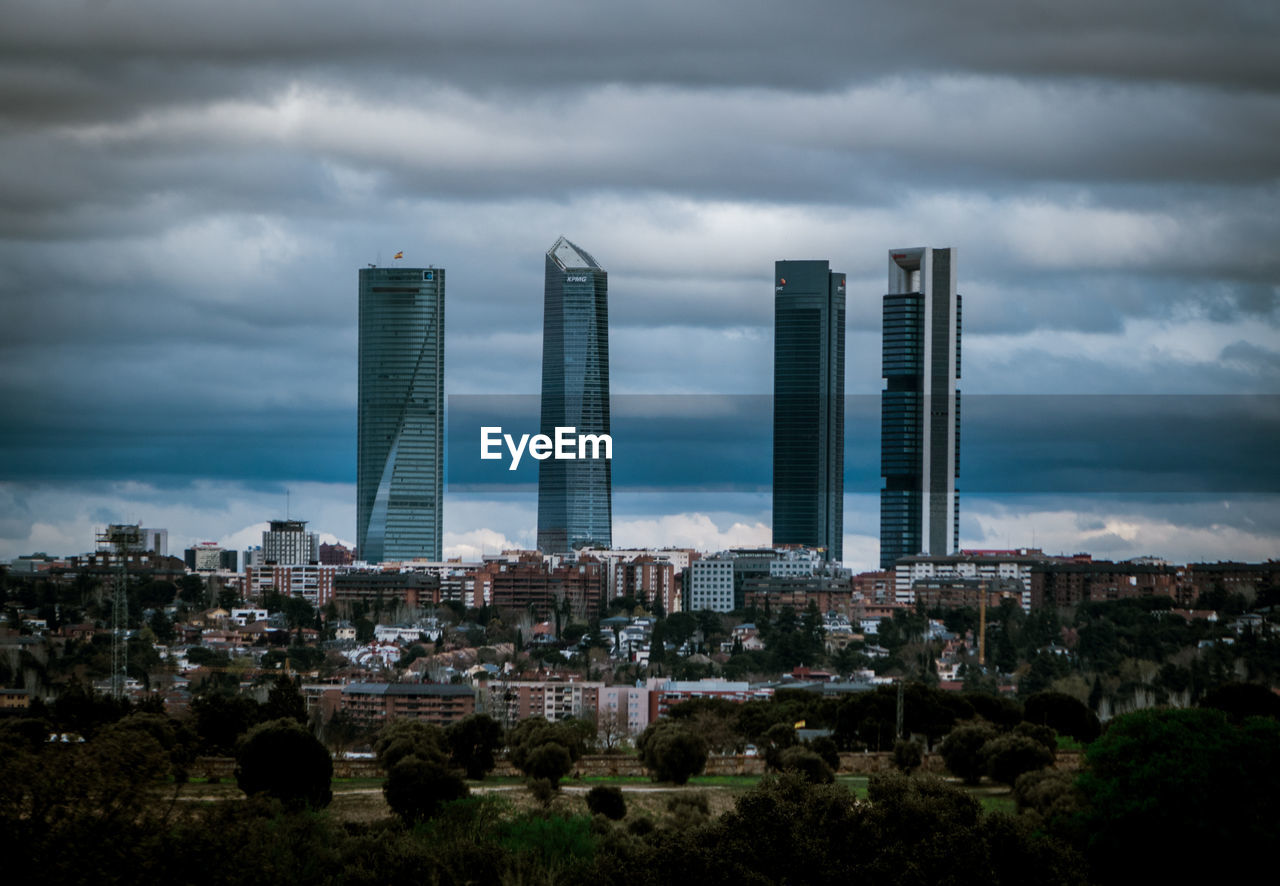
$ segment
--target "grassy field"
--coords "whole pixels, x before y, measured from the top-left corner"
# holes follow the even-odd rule
[[[696,776],[684,787],[655,783],[645,777],[631,776],[606,777],[597,776],[565,780],[551,807],[554,813],[562,815],[588,814],[585,799],[588,789],[598,785],[613,785],[623,790],[628,806],[628,817],[660,818],[668,814],[668,804],[675,798],[692,794],[705,796],[711,815],[717,816],[731,809],[739,795],[759,784],[760,776],[717,776]],[[333,800],[329,808],[340,820],[353,822],[372,822],[391,815],[382,794],[382,779],[364,778],[360,779],[336,779],[332,782]],[[470,783],[474,793],[499,797],[514,810],[532,809],[537,803],[525,788],[523,778],[501,777]],[[181,798],[188,802],[208,802],[239,799],[244,796],[232,779],[211,784],[194,781],[182,789]],[[985,785],[965,789],[980,802],[985,811],[1013,814],[1017,810],[1007,787]],[[868,777],[842,774],[836,780],[861,800],[867,797]]]

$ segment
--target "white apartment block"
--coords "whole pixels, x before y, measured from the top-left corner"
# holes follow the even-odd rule
[[[920,555],[901,558],[896,566],[894,599],[896,603],[911,605],[915,603],[914,584],[919,581],[937,578],[975,579],[981,581],[1005,580],[1021,583],[1022,589],[1020,600],[1023,611],[1030,611],[1031,599],[1031,568],[1052,559],[1035,549],[1019,549],[1007,551],[968,552],[947,556],[930,556]]]
[[[731,555],[719,554],[714,556],[693,561],[685,573],[686,595],[689,611],[709,610],[717,612],[731,612],[734,608],[734,560]]]

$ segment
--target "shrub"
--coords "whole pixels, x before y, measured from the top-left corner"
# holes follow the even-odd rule
[[[939,746],[938,750],[948,770],[968,784],[974,785],[978,784],[986,770],[986,760],[982,753],[983,745],[997,737],[997,731],[986,723],[975,722],[958,726],[950,732]]]
[[[776,723],[765,730],[759,738],[759,746],[766,764],[772,770],[779,771],[783,768],[781,764],[781,756],[784,751],[796,745],[797,741],[794,727],[786,723]]]
[[[1028,722],[1022,722],[1015,727],[1012,734],[1021,735],[1032,739],[1043,745],[1052,753],[1056,753],[1058,742],[1057,734],[1053,728]]]
[[[667,812],[678,813],[683,811],[694,812],[705,817],[710,816],[710,806],[707,794],[702,791],[693,792],[689,791],[683,791],[669,798],[666,804]]]
[[[919,743],[903,739],[896,742],[893,749],[893,759],[895,767],[902,773],[909,774],[922,765],[923,761],[923,753]]]
[[[546,780],[556,789],[561,778],[568,774],[572,767],[573,762],[568,750],[556,742],[548,742],[534,748],[527,756],[524,769],[527,775],[536,780]]]
[[[328,805],[331,799],[332,760],[323,745],[303,727],[292,720],[281,719],[262,724],[250,730],[238,744],[237,753],[236,779],[240,788],[248,795],[263,793],[281,800],[288,806],[320,808]]]
[[[808,746],[823,759],[833,772],[839,771],[840,766],[839,752],[836,742],[831,737],[821,736],[809,742]]]
[[[662,721],[646,728],[636,741],[642,762],[653,773],[656,780],[667,781],[680,785],[687,783],[690,777],[704,771],[708,753],[706,746],[700,737],[671,721]]]
[[[411,755],[423,761],[439,762],[442,766],[450,756],[444,730],[437,726],[407,719],[398,719],[390,722],[381,729],[373,743],[373,748],[380,766],[387,773],[401,760]]]
[[[831,767],[815,752],[805,747],[795,746],[781,751],[778,768],[782,771],[796,772],[812,784],[828,784],[834,782],[834,773]]]
[[[558,786],[546,778],[531,778],[528,782],[528,788],[532,797],[544,806],[549,806],[557,794],[558,790]]]
[[[626,816],[626,802],[621,790],[614,786],[597,785],[588,792],[586,798],[587,807],[594,814],[600,814],[611,820],[620,820]]]
[[[457,770],[450,769],[436,760],[423,760],[411,755],[398,761],[388,773],[383,786],[384,795],[389,806],[407,825],[437,816],[446,803],[465,798],[470,794],[467,786]]]
[[[1012,786],[1020,775],[1050,766],[1054,761],[1054,754],[1041,743],[1023,735],[1007,734],[988,741],[983,747],[981,753],[986,759],[987,773],[993,780]]]
[[[1049,769],[1026,772],[1018,777],[1014,783],[1012,792],[1019,811],[1032,817],[1051,831],[1058,832],[1070,827],[1071,822],[1084,805],[1083,794],[1076,784],[1076,774]]]

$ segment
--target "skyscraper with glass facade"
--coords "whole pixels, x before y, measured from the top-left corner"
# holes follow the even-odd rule
[[[956,250],[923,247],[889,251],[888,293],[883,298],[883,375],[887,383],[882,395],[881,456],[884,485],[881,494],[880,536],[881,568],[891,568],[900,557],[921,554],[943,557],[958,550],[959,512],[956,478],[959,470],[960,393],[957,387],[960,369],[961,298],[956,291]]]
[[[823,548],[829,561],[842,561],[845,331],[845,274],[830,271],[828,261],[779,261],[775,263],[775,329],[773,471],[773,544],[795,544]]]
[[[574,427],[578,434],[610,434],[610,421],[607,274],[591,255],[561,236],[546,254],[544,289],[544,320],[540,433],[554,437],[556,427]],[[537,546],[545,553],[560,553],[586,546],[611,547],[611,461],[601,458],[562,460],[551,458],[539,462]]]
[[[442,559],[444,309],[445,273],[441,268],[367,268],[359,271],[359,322],[357,520],[358,556],[369,562],[418,558]]]

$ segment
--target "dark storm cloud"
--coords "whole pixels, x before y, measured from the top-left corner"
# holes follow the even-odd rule
[[[406,249],[406,261],[449,268],[447,391],[529,394],[539,390],[542,253],[561,232],[593,251],[609,271],[614,394],[770,391],[775,258],[827,258],[850,277],[848,391],[878,392],[880,307],[888,247],[923,244],[959,246],[966,392],[1274,392],[1280,389],[1280,153],[1280,67],[1273,49],[1280,27],[1274,3],[1108,3],[736,2],[619,4],[338,2],[32,2],[0,9],[0,373],[0,481],[117,479],[180,488],[184,475],[247,483],[351,481],[355,404],[355,269]],[[1093,409],[1003,414],[965,428],[962,489],[1015,492],[1117,483],[1120,489],[1244,487],[1258,440],[1276,432],[1266,415],[1223,420],[1246,435],[1227,444],[1156,409],[1135,422]],[[769,423],[758,413],[636,418],[620,408],[618,430],[634,441],[616,476],[626,489],[769,488]],[[850,491],[878,489],[877,397],[851,409],[846,461]],[[1090,475],[1081,454],[1112,434],[1106,460]],[[1275,488],[1266,466],[1251,469],[1261,488]],[[1161,440],[1149,459],[1142,434]]]
[[[912,67],[1175,81],[1193,80],[1253,88],[1272,88],[1278,83],[1275,64],[1267,64],[1278,17],[1270,4],[1246,1],[1214,3],[1143,0],[1118,6],[1098,0],[1068,4],[981,2],[941,6],[920,2],[790,2],[784,11],[768,2],[589,4],[571,2],[446,4],[398,2],[238,2],[179,5],[158,0],[125,4],[44,1],[9,5],[0,50],[17,60],[53,59],[83,67],[122,62],[230,66],[370,62],[431,72],[480,84],[517,82],[528,86],[624,81],[698,85],[777,85],[806,90],[838,88],[853,79]]]
[[[163,415],[151,415],[135,407],[125,418],[114,420],[108,415],[81,417],[33,414],[25,420],[8,422],[0,429],[0,452],[5,453],[2,479],[77,484],[88,482],[136,481],[163,487],[184,486],[194,477],[262,483],[306,481],[353,482],[355,469],[354,414],[345,409],[292,409],[286,413],[246,409],[235,415],[200,416],[199,411],[167,409]]]
[[[962,398],[960,488],[967,494],[1087,494],[1280,492],[1280,467],[1272,456],[1273,442],[1280,437],[1280,396],[1072,396],[971,396]],[[733,492],[768,491],[771,485],[772,401],[766,396],[623,396],[614,398],[612,424],[614,444],[613,483],[619,491],[686,490]],[[499,446],[500,459],[480,459],[480,427],[501,426],[515,438],[538,433],[538,397],[453,396],[449,399],[448,484],[455,492],[534,487],[539,464],[526,454],[513,472],[510,452]],[[879,396],[859,396],[846,399],[845,490],[851,495],[879,490]]]

